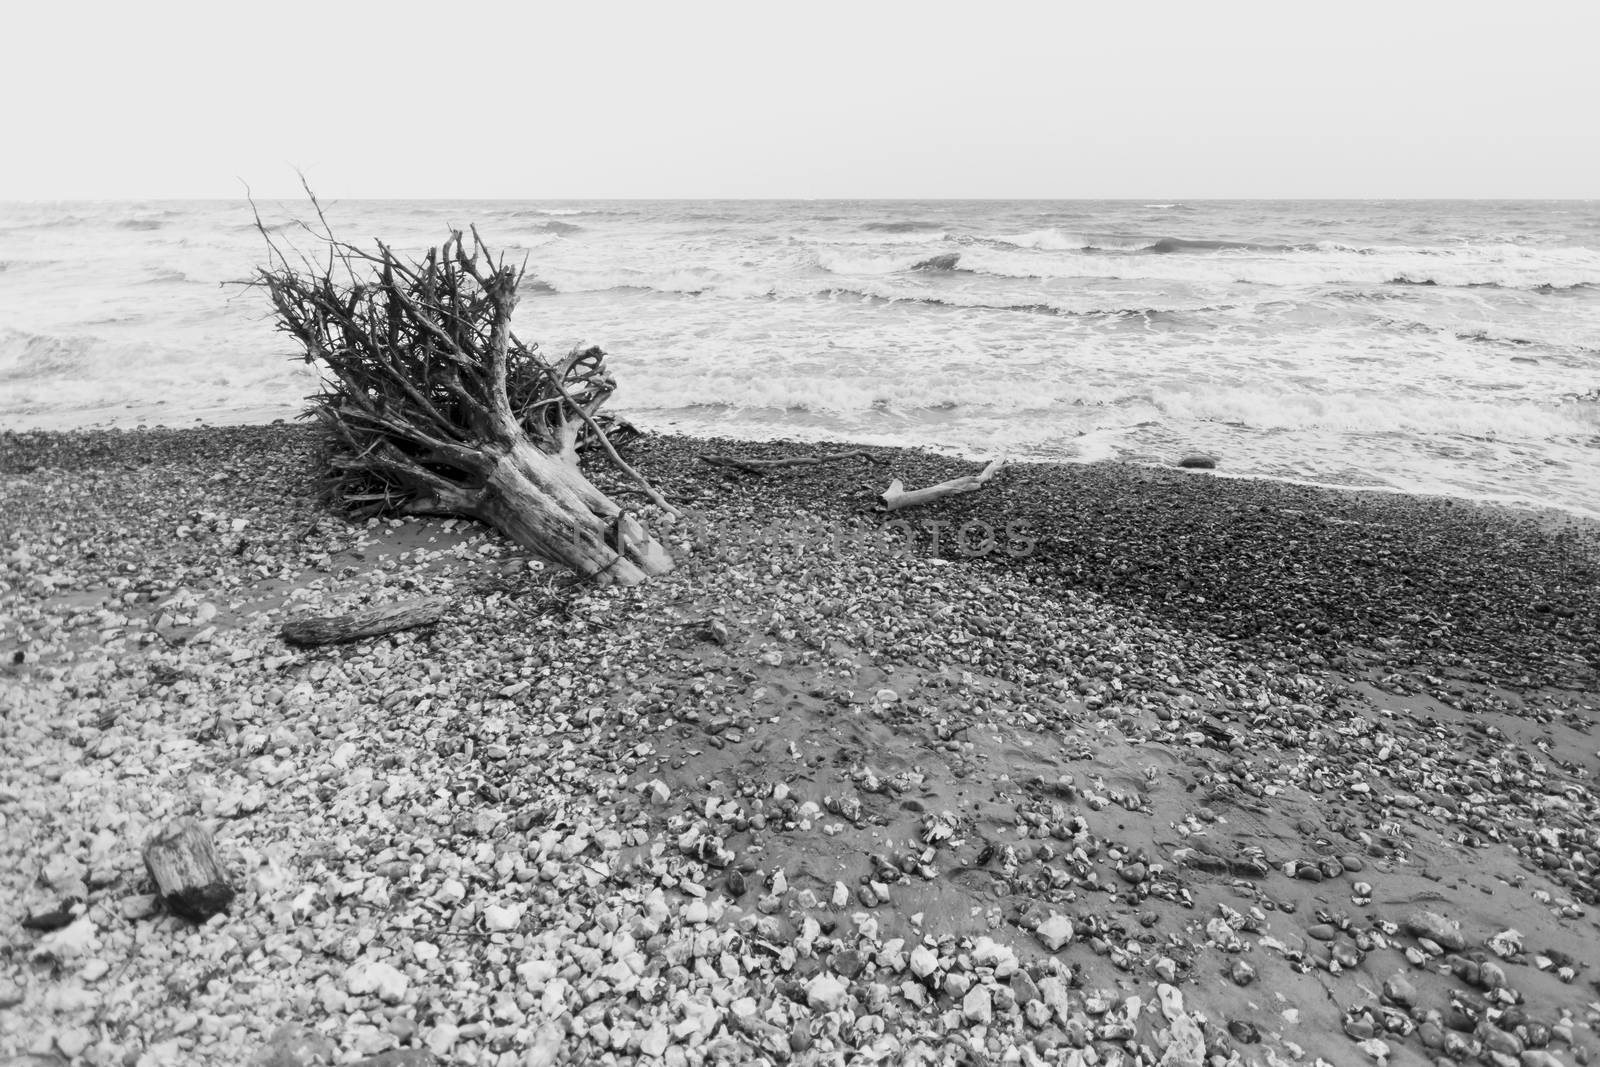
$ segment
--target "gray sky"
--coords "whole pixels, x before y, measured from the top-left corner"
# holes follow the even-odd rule
[[[35,3],[8,8],[0,113],[0,198],[239,196],[244,180],[262,197],[297,194],[296,166],[324,197],[1365,197],[1369,196],[1600,197],[1599,5],[1590,0],[1481,3],[1476,0],[1083,2],[693,2],[461,3],[447,22],[438,3],[230,2],[95,3]]]

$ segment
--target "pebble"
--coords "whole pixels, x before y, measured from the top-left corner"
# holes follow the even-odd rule
[[[1401,973],[1397,973],[1384,980],[1383,993],[1388,1000],[1397,1005],[1408,1009],[1417,1003],[1417,991],[1408,979]]]
[[[175,673],[144,693],[102,689],[103,678],[75,679],[72,699],[84,707],[82,721],[63,720],[58,739],[40,735],[39,745],[71,747],[95,773],[74,779],[73,758],[56,759],[20,773],[22,784],[80,782],[90,831],[111,811],[110,837],[138,840],[143,821],[159,822],[171,813],[153,809],[171,767],[199,764],[217,783],[199,802],[237,801],[222,840],[230,863],[239,863],[251,883],[250,905],[216,926],[174,938],[165,920],[133,927],[116,919],[127,903],[101,879],[125,859],[115,851],[60,875],[86,879],[100,943],[76,958],[87,961],[77,975],[94,975],[102,964],[128,964],[137,1010],[149,1013],[154,1033],[194,1027],[182,1036],[201,1050],[186,1058],[205,1062],[218,1043],[240,1063],[264,1030],[261,1019],[316,1018],[342,1045],[340,1063],[423,1050],[390,1050],[383,1043],[419,1041],[450,1062],[524,1066],[558,1059],[556,1051],[630,1062],[639,1054],[668,1062],[762,1062],[783,1050],[791,1033],[818,1061],[869,1055],[883,1062],[909,1061],[917,1042],[940,1037],[951,1022],[960,1030],[990,1025],[988,1045],[980,1054],[993,1063],[1033,1062],[1010,1028],[1018,1016],[1011,1011],[1021,1004],[1029,1024],[1049,1035],[1041,1049],[1094,1048],[1102,1063],[1111,1061],[1110,1045],[1144,1039],[1136,977],[1215,974],[1219,960],[1236,980],[1258,959],[1309,967],[1322,961],[1270,944],[1268,930],[1293,943],[1290,921],[1265,899],[1196,955],[1180,942],[1175,910],[1196,887],[1226,891],[1230,873],[1254,879],[1272,876],[1251,858],[1248,870],[1183,865],[1152,880],[1137,805],[1171,801],[1168,769],[1159,769],[1147,784],[1081,782],[1037,794],[1059,804],[1061,818],[1043,811],[1041,823],[1001,843],[992,823],[1010,819],[1009,798],[1028,790],[1006,789],[993,801],[985,781],[852,771],[808,736],[783,734],[795,724],[762,687],[771,687],[762,667],[735,644],[691,663],[692,648],[673,646],[681,677],[646,679],[638,691],[614,689],[613,681],[580,667],[601,657],[632,685],[633,673],[652,674],[614,635],[638,638],[627,628],[642,605],[648,616],[655,587],[622,594],[585,587],[564,604],[560,621],[533,607],[540,594],[522,589],[512,618],[462,587],[471,627],[443,626],[436,634],[399,636],[317,656],[286,650],[276,641],[267,617],[251,623],[235,602],[251,584],[270,578],[247,570],[247,557],[204,555],[206,576],[177,604],[173,588],[154,592],[149,610],[168,613],[181,626],[199,603],[216,603],[218,626],[207,649],[181,648],[157,640],[137,660],[168,667]],[[1284,631],[1241,626],[1258,620],[1254,595],[1272,579],[1268,567],[1233,574],[1239,596],[1211,596],[1211,585],[1199,585],[1208,602],[1177,593],[1151,608],[1156,621],[1105,611],[1092,599],[1072,600],[1063,622],[1039,614],[1030,591],[998,571],[983,579],[991,598],[952,601],[933,635],[903,627],[925,604],[941,605],[949,587],[933,568],[908,571],[904,580],[870,585],[871,597],[851,590],[854,581],[869,589],[871,570],[852,574],[828,591],[840,608],[820,625],[799,579],[786,570],[768,601],[765,565],[735,581],[721,573],[739,565],[721,563],[704,574],[687,566],[668,579],[670,596],[708,587],[741,637],[759,630],[780,647],[783,670],[841,674],[828,692],[874,693],[885,674],[864,683],[847,679],[824,646],[840,640],[879,657],[889,641],[933,642],[920,654],[969,667],[978,682],[919,685],[913,699],[902,674],[889,675],[900,688],[895,700],[842,703],[826,710],[834,721],[888,719],[925,706],[940,718],[939,747],[929,762],[947,762],[977,779],[991,745],[1059,737],[1069,746],[1069,759],[1122,757],[1116,732],[1101,734],[1061,718],[1029,678],[1060,671],[1063,684],[1049,691],[1082,695],[1144,741],[1191,745],[1209,764],[1175,769],[1219,813],[1240,800],[1252,810],[1285,791],[1324,781],[1328,821],[1354,817],[1381,872],[1407,867],[1415,828],[1458,821],[1469,807],[1490,813],[1472,818],[1504,830],[1493,808],[1523,795],[1560,800],[1571,809],[1545,809],[1552,832],[1571,837],[1591,809],[1583,786],[1541,770],[1545,787],[1566,788],[1565,796],[1530,784],[1531,767],[1515,758],[1494,764],[1491,787],[1488,755],[1519,753],[1476,726],[1460,731],[1461,776],[1439,756],[1457,753],[1440,739],[1423,734],[1391,741],[1394,726],[1409,726],[1384,715],[1329,723],[1318,695],[1325,663],[1309,658],[1312,651],[1335,655],[1334,639],[1309,641],[1330,624],[1349,642],[1368,635],[1334,603],[1292,624],[1310,643],[1304,650],[1285,642]],[[895,894],[880,913],[884,930],[894,930],[919,908],[927,909],[912,926],[929,941],[890,951],[861,919],[853,894],[837,905],[824,886],[855,873],[797,858],[788,844],[827,849],[830,842],[798,827],[839,824],[788,796],[789,786],[767,792],[758,777],[698,765],[698,753],[745,733],[773,769],[817,798],[849,791],[853,782],[867,801],[863,824],[843,828],[839,845],[876,831],[874,818],[950,808],[954,818],[937,820],[925,850],[914,825],[902,842],[876,846],[894,855],[890,878],[874,863],[868,872]],[[199,1000],[215,994],[190,989],[169,1008],[142,991],[166,990],[148,975],[165,970],[192,985],[211,968],[207,954],[237,952],[268,977],[240,997],[240,1012],[222,1014]],[[1170,613],[1196,612],[1193,632],[1204,641],[1237,633],[1282,663],[1253,677],[1227,657],[1205,657],[1193,671],[1172,661],[1160,644],[1173,639],[1160,623]],[[993,899],[974,900],[988,911],[960,917],[960,927],[989,930],[989,936],[953,937],[945,908],[928,906],[957,864],[971,860],[982,834],[1005,846],[994,850],[984,876],[997,883]],[[1035,977],[1017,968],[1009,910],[1020,895],[1076,903],[1077,921],[1055,914],[1041,923],[1022,921],[1041,945],[1059,952],[1074,939],[1074,925],[1106,956],[1071,952],[1056,960],[1021,946]],[[720,882],[736,898],[759,868],[789,863],[796,879],[838,910],[792,911],[797,902],[786,886],[743,908],[704,889]],[[416,1020],[379,1002],[381,983],[370,979],[339,983],[340,968],[405,962],[418,978]],[[1382,524],[1318,527],[1315,541],[1381,543],[1398,557],[1369,564],[1374,575],[1388,576],[1414,560],[1411,540],[1393,541]],[[1234,551],[1253,554],[1255,526],[1293,526],[1296,538],[1315,517],[1281,520],[1276,511],[1232,510],[1238,488],[1213,490],[1226,507],[1216,524],[1240,532]],[[432,580],[422,571],[367,556],[343,591],[365,597],[386,583]],[[650,851],[694,825],[738,856],[726,868],[709,868],[702,857]],[[1187,547],[1161,571],[1140,565],[1104,570],[1108,585],[1145,579],[1171,585],[1172,562],[1210,563],[1205,547]],[[1171,1055],[1140,1053],[1145,1062],[1166,1059],[1169,1067],[1204,1055],[1193,1048],[1198,1018],[1183,1012],[1168,1016],[1175,1039]],[[1375,933],[1364,942],[1360,926],[1336,935],[1330,952],[1337,961],[1368,951],[1374,965],[1387,953]],[[1421,675],[1403,664],[1450,651],[1449,633],[1433,644],[1398,648],[1392,670],[1406,684],[1420,684]],[[1084,536],[1086,549],[1053,540],[1040,550],[1051,554],[1100,551],[1095,529],[1067,515],[1073,536]],[[1228,848],[1232,818],[1197,817],[1186,827]],[[252,514],[251,538],[272,539],[286,516],[265,505]],[[0,766],[0,817],[22,807],[12,765]],[[1594,851],[1584,838],[1549,840],[1533,861]],[[1303,865],[1325,877],[1361,870],[1361,858],[1341,856]],[[315,853],[267,860],[253,850],[314,841]],[[131,785],[113,789],[118,807],[99,808],[97,790],[120,783],[122,768],[137,767]],[[1351,789],[1350,767],[1365,767],[1381,751],[1398,757],[1365,774],[1363,790]],[[1072,821],[1070,807],[1093,795],[1104,815]],[[1212,1013],[1208,992],[1191,994],[1209,1032],[1223,1016]],[[147,581],[165,581],[162,568],[146,567],[126,592],[143,596]],[[1149,908],[1155,921],[1144,932],[1126,911],[1138,887],[1138,909]],[[1276,766],[1262,756],[1299,745],[1306,759]],[[971,634],[955,656],[939,646],[939,631]],[[1227,1028],[1234,1041],[1260,1039],[1252,1024],[1232,1019]],[[1087,555],[1077,583],[1092,592],[1102,581]],[[122,717],[114,729],[88,725],[101,708],[112,708]],[[259,873],[280,865],[301,886],[278,886]],[[1118,534],[1149,518],[1096,517]],[[1448,787],[1471,778],[1486,802],[1451,793]],[[317,996],[297,992],[320,981],[331,993],[325,1018]],[[1329,727],[1326,755],[1308,745],[1310,730]],[[1052,639],[1017,657],[1033,626]],[[1368,573],[1359,567],[1340,571],[1340,582],[1368,585]],[[500,549],[467,555],[493,572]],[[1300,885],[1284,894],[1298,896],[1305,912],[1317,887]],[[1278,490],[1250,490],[1245,500],[1285,501]],[[1334,987],[1342,995],[1360,987],[1363,975],[1347,976]],[[1575,882],[1545,903],[1583,899]],[[1317,1033],[1285,1034],[1317,1054]],[[1185,507],[1155,513],[1185,529]],[[1274,955],[1224,955],[1251,947],[1244,934]],[[1037,731],[1002,737],[1013,718]],[[1027,699],[1015,701],[1005,690],[1025,678]],[[802,561],[827,581],[834,563]],[[87,852],[88,834],[70,832],[63,839]],[[1479,966],[1478,984],[1493,988],[1496,973]],[[1078,472],[1090,494],[1104,474]],[[303,551],[322,553],[328,537],[317,534]],[[1460,612],[1453,627],[1470,627],[1479,612]],[[507,924],[505,900],[524,912],[516,924]],[[1508,990],[1484,999],[1500,1008],[1511,1003]],[[320,589],[305,595],[307,609],[326,602]],[[929,995],[941,974],[951,973],[942,996]],[[1402,1040],[1380,1027],[1364,1040]],[[751,492],[786,492],[771,478]],[[830,989],[817,968],[830,968],[840,985]],[[1219,737],[1200,732],[1219,718],[1225,724]],[[1426,565],[1414,569],[1418,584],[1433,581]],[[861,900],[879,901],[888,891],[857,892]],[[1557,978],[1526,971],[1530,986]],[[774,550],[772,562],[787,568],[796,562]],[[384,700],[343,702],[354,691]],[[96,745],[96,732],[116,736],[117,744]],[[857,763],[876,757],[869,749],[848,754]],[[1553,874],[1581,874],[1579,867],[1543,868]],[[36,659],[20,663],[29,670],[53,670]],[[1397,818],[1402,829],[1379,828],[1379,819]],[[124,617],[134,615],[132,600],[115,606]],[[1506,657],[1518,670],[1524,667],[1525,652]],[[1371,883],[1353,885],[1357,897],[1371,895]],[[210,570],[239,585],[215,586]],[[241,677],[248,683],[234,693],[224,683]],[[359,872],[383,871],[384,886]],[[1132,539],[1124,549],[1135,557],[1144,550]],[[536,782],[515,768],[539,768]],[[203,542],[186,534],[185,553]],[[51,477],[70,493],[74,479]],[[1417,807],[1405,795],[1430,793]],[[1302,559],[1281,543],[1294,568]],[[1347,514],[1368,518],[1363,502]],[[816,992],[836,1007],[815,1007]],[[74,573],[78,556],[58,565]],[[259,783],[266,774],[279,776],[272,787]],[[334,569],[318,572],[333,588]],[[174,1049],[174,1064],[194,1048]],[[132,937],[142,950],[127,958]],[[248,451],[229,464],[250,464]]]
[[[1074,927],[1071,919],[1058,913],[1052,913],[1036,927],[1035,934],[1038,940],[1052,952],[1058,952],[1074,938]]]
[[[355,997],[374,993],[385,1003],[396,1004],[403,1000],[409,984],[407,976],[392,965],[381,961],[358,961],[345,971],[345,990]]]
[[[1235,984],[1241,986],[1247,986],[1254,982],[1257,976],[1255,968],[1246,960],[1240,959],[1234,962],[1230,970],[1230,976]]]
[[[253,1055],[249,1062],[249,1067],[320,1067],[333,1063],[337,1052],[337,1047],[331,1039],[313,1030],[287,1023],[274,1031],[266,1044]]]
[[[435,1067],[440,1062],[437,1056],[429,1050],[412,1048],[386,1051],[354,1062],[350,1067]]]
[[[988,987],[980,985],[967,992],[962,1003],[963,1016],[970,1022],[981,1025],[989,1023],[993,1015],[993,1003]]]
[[[805,993],[808,1005],[815,1010],[836,1011],[842,1006],[848,994],[848,988],[840,979],[830,974],[817,974],[806,984]]]
[[[1420,939],[1426,938],[1444,949],[1451,951],[1462,951],[1466,946],[1465,938],[1449,920],[1435,912],[1423,910],[1414,912],[1407,916],[1404,925],[1407,931]]]

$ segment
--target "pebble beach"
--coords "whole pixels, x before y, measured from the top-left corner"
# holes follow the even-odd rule
[[[826,446],[644,435],[625,456],[686,514],[675,522],[597,469],[593,476],[655,529],[679,562],[674,573],[630,590],[577,586],[480,526],[436,519],[345,521],[317,501],[313,433],[275,426],[0,434],[0,834],[0,1064],[179,1065],[889,1064],[1256,1065],[1477,1063],[1529,1067],[1591,1063],[1600,1027],[1600,527],[1581,519],[1428,497],[1347,492],[1122,463],[1012,465],[982,490],[888,518],[873,508],[891,478],[913,487],[976,471],[971,461],[871,445],[856,458],[758,476],[703,463],[709,453],[778,459]],[[167,912],[146,875],[141,844],[180,816],[208,828],[238,895],[204,924]],[[285,621],[436,595],[450,602],[439,625],[344,645],[299,649],[280,637]]]

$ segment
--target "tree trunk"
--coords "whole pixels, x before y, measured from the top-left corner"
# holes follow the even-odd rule
[[[578,468],[521,440],[492,468],[486,485],[465,510],[474,517],[502,531],[515,542],[552,561],[558,562],[601,584],[633,585],[670,571],[674,566],[666,550],[620,507],[591,484]]]

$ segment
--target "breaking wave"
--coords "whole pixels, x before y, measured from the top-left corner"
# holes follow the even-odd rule
[[[85,363],[88,352],[95,342],[92,338],[42,335],[6,328],[0,330],[0,380],[22,381],[62,374],[82,367]]]

